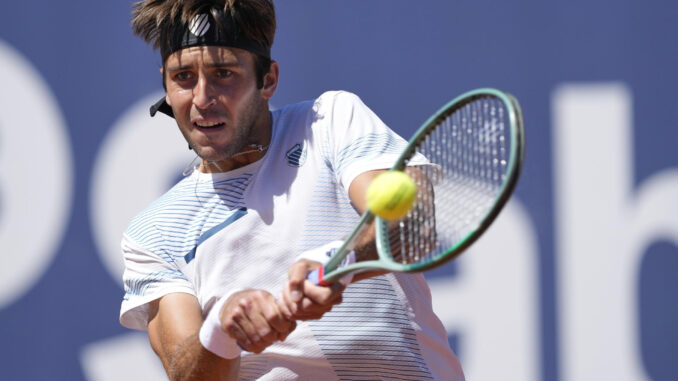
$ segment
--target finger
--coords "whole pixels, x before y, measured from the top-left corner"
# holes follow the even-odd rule
[[[281,316],[279,311],[275,303],[275,299],[269,293],[257,293],[248,305],[247,315],[252,324],[258,338],[258,344],[267,346],[278,339],[278,332],[272,324],[275,323],[281,326],[280,322]],[[253,340],[256,345],[257,340]]]
[[[297,303],[292,301],[291,296],[291,291],[288,282],[284,287],[283,291],[279,297],[278,301],[279,307],[280,305],[281,310],[286,318],[292,320],[294,315],[298,308]]]
[[[281,341],[285,341],[288,336],[296,329],[297,325],[297,324],[296,320],[290,320],[290,329],[288,333],[283,335],[280,335],[279,340]]]
[[[296,322],[286,319],[278,307],[275,298],[267,292],[262,290],[249,290],[240,295],[236,295],[231,302],[230,299],[225,306],[221,317],[222,321],[222,328],[238,341],[243,348],[254,353],[259,353],[278,340],[285,339],[296,326]]]
[[[300,304],[299,310],[294,316],[295,319],[300,320],[314,320],[322,318],[327,312],[331,311],[334,306],[341,303],[342,297],[340,296],[334,299],[331,303],[323,304],[318,304],[307,298],[304,298]]]
[[[275,303],[275,299],[268,292],[257,290],[251,294],[251,298],[242,301],[240,306],[245,312],[246,320],[244,318],[243,327],[253,345],[264,348],[274,342],[278,337],[278,333],[271,325],[269,320],[275,319],[279,319],[280,313]]]
[[[290,300],[295,303],[297,303],[302,300],[303,294],[304,284],[307,275],[309,271],[309,265],[307,261],[303,260],[295,263],[291,266],[288,273],[289,275],[289,280],[288,284],[290,293]]]
[[[258,333],[261,339],[256,345],[260,346],[262,350],[277,341],[285,340],[287,337],[297,326],[296,321],[292,320],[286,318],[278,307],[277,300],[267,293],[258,295],[257,303],[252,310],[250,315],[252,323],[259,329]]]
[[[320,304],[313,300],[309,298],[305,297],[300,304],[300,312],[308,312],[324,310],[328,311],[334,306],[341,303],[343,297],[340,293],[336,296],[332,297],[332,299],[324,303]]]
[[[277,341],[283,341],[296,329],[297,325],[296,320],[284,319],[284,323],[279,326],[274,328],[277,335]]]
[[[222,329],[234,338],[237,342],[246,347],[251,346],[252,345],[251,334],[254,332],[253,327],[246,314],[244,309],[239,304],[232,307],[222,320]]]
[[[304,296],[308,298],[315,303],[322,305],[333,304],[342,294],[345,288],[344,284],[340,282],[335,282],[328,286],[315,286],[311,281],[306,281],[303,288]]]
[[[283,291],[278,296],[276,303],[278,307],[278,308],[282,314],[286,319],[291,320],[293,315],[293,314],[288,305],[288,298]]]
[[[284,317],[275,299],[269,294],[266,299],[262,302],[260,314],[262,318],[263,316],[262,329],[264,324],[276,332],[276,337],[280,334],[288,334],[292,325],[292,322]]]
[[[303,312],[296,315],[295,316],[296,320],[299,321],[304,321],[317,320],[322,318],[328,311],[318,311],[314,312]]]
[[[285,336],[285,337],[296,327],[296,323],[291,319],[286,318],[283,313],[280,309],[276,303],[275,308],[275,313],[267,317],[268,322],[274,330],[278,333],[278,337]]]
[[[323,315],[331,310],[334,305],[341,303],[342,299],[342,294],[345,287],[343,283],[338,282],[334,283],[329,286],[317,286],[309,281],[305,281],[304,286],[304,297],[300,302],[289,305],[290,310],[292,314],[292,318],[298,320],[313,320],[320,319]]]

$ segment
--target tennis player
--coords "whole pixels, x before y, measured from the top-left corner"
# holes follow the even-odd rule
[[[325,92],[316,99],[269,111],[268,103],[278,85],[279,65],[269,57],[277,23],[272,0],[146,0],[133,5],[133,31],[160,51],[166,96],[151,108],[151,115],[161,112],[174,118],[182,134],[199,159],[192,172],[133,219],[122,237],[125,294],[119,319],[126,328],[148,331],[150,343],[172,380],[219,380],[242,379],[281,380],[359,380],[374,379],[403,380],[462,380],[464,373],[450,348],[444,328],[432,310],[429,290],[421,274],[386,274],[351,283],[349,278],[326,288],[302,281],[308,272],[341,242],[365,209],[365,187],[379,171],[390,167],[407,142],[392,132],[356,95],[340,91]]]

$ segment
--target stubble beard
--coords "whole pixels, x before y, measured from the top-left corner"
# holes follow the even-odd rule
[[[254,94],[246,105],[240,118],[233,127],[234,133],[233,137],[225,144],[220,147],[204,147],[196,144],[187,136],[185,136],[190,146],[200,158],[208,162],[216,162],[228,159],[240,152],[243,148],[251,143],[253,129],[262,110],[262,104]]]

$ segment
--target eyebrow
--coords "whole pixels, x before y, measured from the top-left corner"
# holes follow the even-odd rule
[[[214,68],[226,68],[242,66],[238,62],[214,62],[212,63],[205,63],[204,66],[211,69]],[[169,71],[179,71],[186,70],[190,69],[194,67],[194,65],[189,64],[187,65],[182,65],[168,66],[167,69]]]

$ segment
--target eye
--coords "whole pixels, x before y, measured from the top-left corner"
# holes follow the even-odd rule
[[[233,74],[234,73],[230,70],[226,69],[220,69],[216,71],[216,76],[219,78],[227,78],[232,76]]]
[[[189,71],[182,71],[175,74],[174,73],[173,79],[176,81],[181,82],[189,80],[193,78],[193,73]]]

